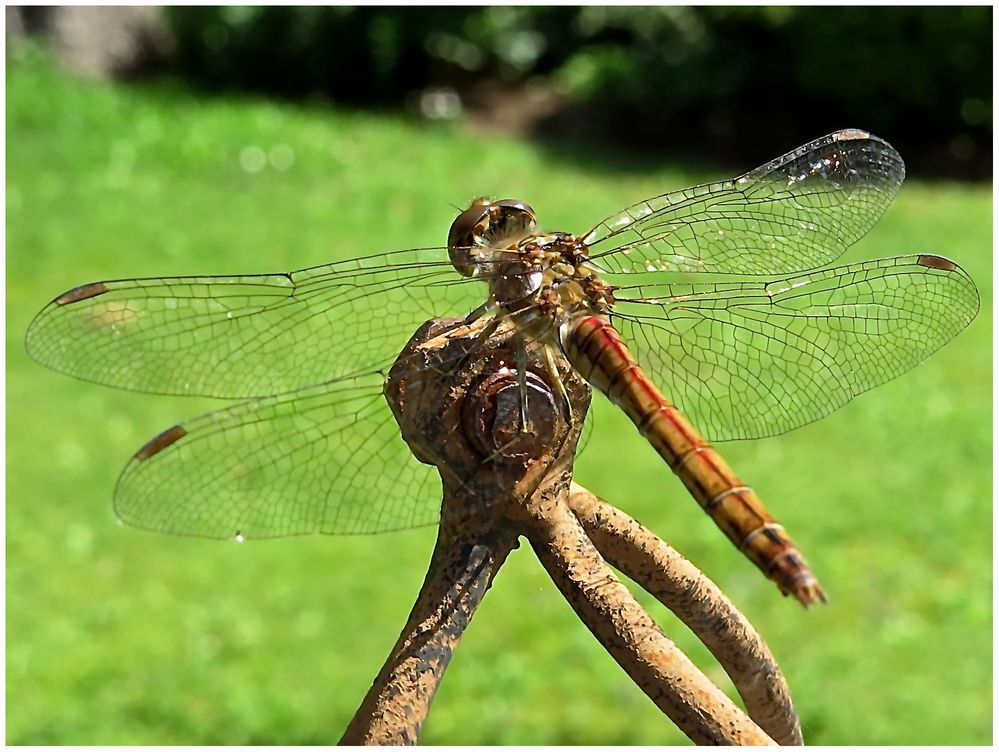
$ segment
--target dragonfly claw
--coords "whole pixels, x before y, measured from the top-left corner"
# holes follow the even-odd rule
[[[807,579],[796,585],[790,594],[794,596],[806,609],[819,602],[824,603],[828,602],[827,596],[819,583],[813,576],[809,575]]]

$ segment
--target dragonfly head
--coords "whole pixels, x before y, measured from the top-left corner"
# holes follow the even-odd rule
[[[478,276],[490,270],[489,262],[494,260],[494,256],[479,249],[509,248],[523,238],[536,232],[537,226],[534,210],[527,204],[519,200],[507,199],[491,201],[486,197],[479,197],[472,201],[469,208],[460,213],[451,226],[448,238],[449,257],[456,270],[464,276]]]

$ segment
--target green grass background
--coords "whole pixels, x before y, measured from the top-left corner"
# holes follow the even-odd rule
[[[24,353],[22,338],[32,315],[54,295],[85,281],[126,276],[286,270],[386,249],[440,244],[458,206],[479,194],[524,198],[550,227],[577,231],[633,201],[715,175],[462,132],[450,126],[244,98],[203,98],[166,86],[137,88],[71,80],[31,53],[9,59],[7,77],[7,742],[19,744],[331,743],[337,740],[399,633],[423,577],[434,537],[432,528],[372,537],[288,539],[239,545],[151,534],[117,525],[109,502],[117,473],[134,450],[159,430],[218,403],[136,395],[74,381],[36,366]],[[718,582],[761,631],[787,674],[810,744],[988,744],[991,740],[991,530],[992,196],[990,187],[920,183],[916,175],[872,234],[848,253],[851,260],[927,250],[958,259],[980,285],[984,307],[971,327],[930,361],[818,423],[776,439],[723,445],[727,460],[755,487],[800,544],[831,596],[831,604],[806,612],[778,591],[733,549],[625,420],[600,398],[595,399],[596,427],[578,466],[578,478],[662,534]],[[547,744],[671,744],[685,739],[608,657],[570,611],[527,548],[519,549],[500,574],[457,651],[424,728],[423,743]],[[732,686],[704,649],[661,605],[638,593],[662,626],[728,692]],[[269,152],[283,144],[295,153],[291,169],[243,170],[238,156],[246,146]],[[752,154],[733,173],[774,155]]]

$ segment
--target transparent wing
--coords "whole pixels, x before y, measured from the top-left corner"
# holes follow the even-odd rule
[[[771,280],[712,283],[635,285],[618,289],[612,322],[635,352],[638,361],[671,399],[710,440],[757,438],[782,433],[825,416],[863,392],[889,380],[919,363],[960,332],[977,315],[979,296],[971,278],[955,262],[926,254],[870,261]]]
[[[603,268],[612,272],[668,271],[749,274],[781,274],[816,268],[831,262],[870,230],[890,204],[904,178],[904,163],[894,148],[876,136],[857,130],[842,130],[816,140],[735,179],[696,186],[640,202],[602,221],[581,238],[591,248],[591,257]]]
[[[122,280],[93,283],[72,289],[55,299],[33,320],[26,337],[27,350],[40,364],[82,379],[134,391],[229,398],[243,398],[278,393],[389,365],[417,327],[427,319],[443,315],[463,316],[485,301],[486,286],[456,274],[444,249],[416,249],[375,255],[287,273],[238,276],[200,276]]]
[[[415,460],[403,439],[381,392],[383,375],[372,373],[282,395],[243,402],[172,427],[142,447],[122,472],[115,493],[115,510],[123,522],[154,531],[214,538],[263,538],[313,533],[370,533],[434,523],[438,520],[441,495],[438,473]]]

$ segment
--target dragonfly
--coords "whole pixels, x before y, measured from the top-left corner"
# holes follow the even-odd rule
[[[26,334],[26,350],[40,364],[87,381],[138,392],[223,398],[237,402],[166,429],[135,452],[120,476],[113,495],[116,515],[130,525],[167,533],[239,540],[306,534],[373,533],[436,523],[441,489],[435,473],[412,458],[382,397],[387,369],[416,329],[428,319],[455,315],[513,325],[523,346],[548,356],[558,354],[623,411],[722,531],[783,592],[807,606],[825,599],[824,591],[792,539],[710,443],[779,435],[830,414],[854,397],[905,372],[956,336],[977,314],[980,299],[972,279],[957,263],[936,254],[920,253],[828,267],[880,219],[904,180],[904,163],[892,145],[865,131],[848,128],[819,138],[736,178],[669,192],[627,207],[578,235],[540,230],[534,210],[525,201],[477,199],[453,221],[446,246],[391,251],[285,273],[123,279],[86,283],[60,294],[36,316]]]

